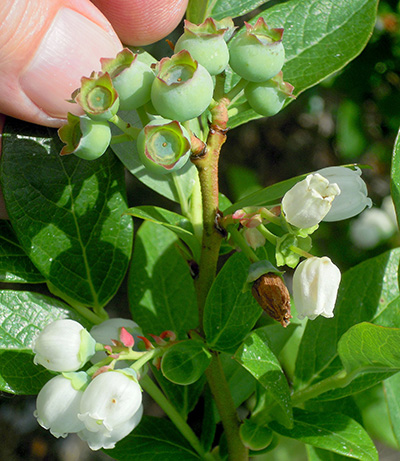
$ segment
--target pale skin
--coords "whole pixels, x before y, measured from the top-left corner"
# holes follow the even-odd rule
[[[73,90],[80,86],[80,77],[89,75],[94,70],[100,70],[100,57],[113,57],[122,48],[123,44],[141,46],[160,40],[171,32],[180,22],[185,12],[189,0],[3,0],[0,9],[0,89],[0,113],[34,123],[52,127],[59,127],[65,122],[68,110],[79,114],[78,109],[66,101]],[[3,203],[0,196],[0,218],[6,216]],[[5,119],[0,114],[0,127]]]

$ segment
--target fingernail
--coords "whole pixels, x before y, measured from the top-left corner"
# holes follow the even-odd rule
[[[71,98],[71,93],[80,86],[80,80],[82,76],[89,76],[93,70],[101,70],[100,57],[113,57],[123,47],[118,41],[99,26],[77,12],[67,8],[62,8],[55,17],[52,24],[44,37],[28,67],[20,79],[21,88],[30,99],[34,103],[50,116],[61,118],[65,118],[68,111],[75,113],[79,110],[77,105],[65,101]]]

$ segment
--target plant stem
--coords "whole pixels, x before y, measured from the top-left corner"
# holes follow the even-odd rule
[[[262,235],[271,243],[274,245],[276,245],[277,241],[277,237],[271,232],[262,224],[257,227],[257,228]]]
[[[190,220],[192,224],[194,233],[198,240],[202,242],[203,228],[202,203],[200,182],[198,174],[196,175],[195,182],[192,193],[190,203]]]
[[[214,353],[210,364],[205,373],[219,413],[226,434],[229,456],[229,461],[243,461],[248,459],[248,449],[242,444],[239,432],[240,423],[229,387],[223,371],[222,365],[218,353]]]
[[[240,79],[238,83],[226,94],[226,99],[227,97],[230,101],[230,104],[234,102],[234,100],[246,86],[248,82],[246,80],[242,79]]]
[[[182,189],[181,184],[179,180],[179,177],[176,172],[171,172],[176,191],[178,196],[182,214],[186,217],[190,216],[189,215],[189,209],[188,202]]]
[[[288,248],[292,251],[297,254],[306,258],[311,258],[314,256],[309,253],[293,245],[292,245]]]
[[[258,257],[255,253],[249,246],[240,232],[233,226],[229,226],[228,231],[230,232],[231,236],[235,243],[239,246],[242,251],[252,263],[259,261]]]
[[[140,379],[140,383],[143,388],[162,409],[198,454],[204,459],[212,460],[214,459],[211,454],[206,454],[197,437],[190,427],[178,412],[147,374]]]
[[[114,115],[109,121],[117,126],[121,131],[127,135],[132,139],[136,139],[141,130],[138,128],[132,126],[128,123],[126,122],[117,115]]]

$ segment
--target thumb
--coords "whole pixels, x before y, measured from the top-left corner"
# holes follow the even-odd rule
[[[77,105],[67,102],[74,90],[80,86],[81,76],[89,76],[93,70],[100,70],[100,57],[113,57],[123,47],[107,20],[89,0],[2,0],[6,3],[0,9],[0,87],[4,89],[0,94],[0,111],[7,115],[43,125],[57,127],[62,124],[68,111],[80,113]]]

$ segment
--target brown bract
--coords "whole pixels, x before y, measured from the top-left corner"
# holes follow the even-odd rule
[[[273,273],[269,273],[263,275],[254,282],[252,289],[253,296],[265,312],[272,318],[280,322],[283,327],[289,326],[291,316],[290,309],[290,295],[281,277]]]

